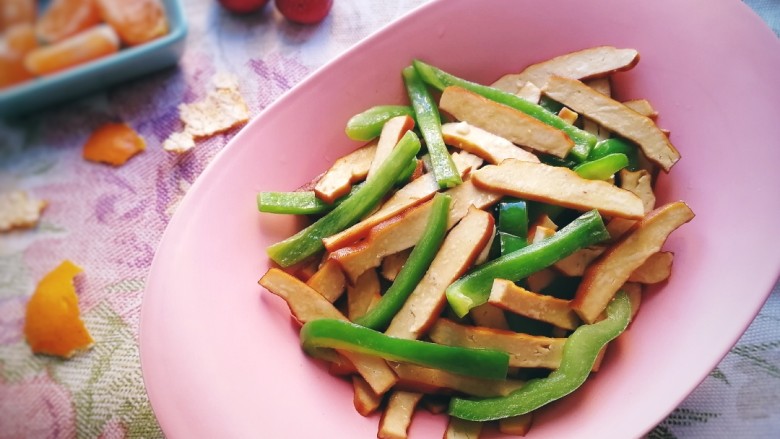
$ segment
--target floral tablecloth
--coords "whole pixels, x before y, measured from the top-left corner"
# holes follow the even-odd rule
[[[164,152],[159,145],[171,132],[180,128],[177,105],[204,97],[208,80],[219,70],[236,74],[252,114],[258,113],[305,76],[364,37],[426,0],[371,1],[336,0],[330,16],[318,26],[302,27],[289,24],[269,5],[263,13],[238,17],[225,12],[214,0],[189,0],[184,3],[190,27],[185,53],[178,66],[21,119],[0,122],[0,190],[22,189],[49,203],[37,228],[0,235],[0,438],[155,437],[163,436],[145,393],[138,354],[139,314],[144,284],[159,238],[184,194],[214,155],[236,134],[234,130],[198,143],[197,149],[181,157]],[[780,286],[776,286],[766,305],[740,341],[706,380],[663,422],[648,436],[656,438],[693,437],[777,437],[780,432]],[[22,335],[25,305],[40,278],[67,257],[86,271],[76,280],[84,322],[96,341],[92,350],[66,361],[32,354]],[[147,140],[148,149],[119,169],[87,162],[81,158],[81,147],[90,133],[106,121],[126,121]],[[776,31],[780,33],[780,0],[748,0],[750,4]]]

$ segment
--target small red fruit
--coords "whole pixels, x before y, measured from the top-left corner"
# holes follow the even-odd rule
[[[243,14],[254,12],[259,10],[265,6],[270,0],[218,0],[220,4],[228,10],[234,13]]]
[[[333,0],[275,0],[275,4],[280,13],[287,19],[293,22],[301,24],[314,24],[323,20],[328,14],[332,6]]]

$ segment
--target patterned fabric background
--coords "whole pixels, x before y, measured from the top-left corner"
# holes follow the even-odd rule
[[[0,236],[0,438],[162,437],[144,390],[138,355],[139,315],[144,282],[158,241],[178,202],[214,155],[228,142],[235,130],[201,142],[193,152],[179,157],[161,151],[160,144],[171,132],[180,128],[177,105],[204,97],[207,82],[216,71],[230,71],[241,79],[241,90],[254,116],[312,71],[380,27],[426,0],[376,1],[336,0],[329,18],[318,26],[301,27],[288,24],[271,6],[262,14],[240,17],[229,15],[212,0],[187,0],[186,9],[190,27],[185,54],[177,68],[172,68],[19,120],[0,122],[0,191],[18,187],[50,202],[38,228]],[[770,299],[741,341],[690,397],[648,436],[655,438],[696,437],[773,437],[780,429],[780,290],[777,286]],[[68,361],[33,355],[21,335],[25,306],[38,280],[66,257],[85,269],[76,282],[84,321],[96,341],[93,349]],[[148,149],[119,169],[83,161],[80,148],[95,127],[112,120],[130,123],[147,141]],[[753,0],[749,2],[777,32],[780,27],[780,0]]]

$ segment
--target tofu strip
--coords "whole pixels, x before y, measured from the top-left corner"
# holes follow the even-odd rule
[[[393,391],[388,401],[388,404],[383,413],[379,423],[378,439],[406,439],[408,436],[408,429],[411,423],[413,414],[416,407],[422,397],[423,394],[403,391]]]
[[[533,154],[517,146],[508,140],[479,128],[468,124],[467,122],[461,122],[457,123],[449,123],[442,125],[442,133],[445,143],[476,155],[484,159],[491,164],[497,164],[508,158],[518,159],[524,161],[539,162],[539,159]]]
[[[441,317],[433,326],[428,335],[434,342],[446,345],[478,348],[490,348],[505,351],[510,355],[509,366],[556,369],[559,367],[565,338],[553,338],[480,327],[474,327],[461,325]]]
[[[573,330],[582,323],[574,311],[570,308],[569,301],[542,294],[534,293],[516,285],[512,282],[501,279],[495,279],[489,298],[489,303],[509,311],[537,320],[543,321],[564,329]]]
[[[585,322],[592,323],[596,321],[620,287],[627,281],[633,272],[643,264],[651,256],[659,251],[670,234],[677,228],[693,219],[694,215],[690,208],[683,202],[674,202],[658,208],[641,221],[622,239],[611,247],[587,268],[572,303],[572,307]]]
[[[541,88],[545,86],[549,78],[554,75],[575,79],[586,79],[603,77],[615,72],[627,70],[632,68],[639,62],[639,53],[633,49],[620,49],[609,46],[600,46],[566,54],[538,63],[529,66],[519,74],[507,74],[495,82],[491,86],[512,93],[517,93],[521,85],[529,81]]]
[[[375,270],[367,270],[358,278],[356,283],[347,287],[347,313],[349,320],[353,321],[364,315],[374,307],[377,302],[381,299],[381,288],[378,276]]]
[[[394,147],[407,131],[414,128],[414,119],[407,115],[393,117],[385,123],[376,147],[375,153],[366,176],[367,180],[371,178],[383,161],[387,158]]]
[[[447,428],[444,434],[444,439],[476,439],[480,436],[484,422],[474,421],[470,421],[454,417],[450,417],[448,423]]]
[[[345,291],[346,281],[344,274],[339,265],[334,261],[328,259],[323,264],[306,282],[308,286],[319,292],[322,295],[331,303],[335,302]]]
[[[584,179],[568,168],[550,166],[545,164],[525,162],[514,160],[507,160],[498,165],[486,166],[473,174],[472,180],[474,184],[486,190],[536,201],[544,202],[584,211],[593,209],[597,209],[604,215],[616,216],[633,219],[638,219],[644,217],[644,207],[642,201],[632,193],[603,181]]]
[[[431,201],[423,204],[374,226],[367,235],[366,239],[352,246],[342,248],[332,253],[330,257],[338,261],[349,279],[353,282],[367,269],[379,266],[384,257],[414,246],[421,237],[430,213]],[[502,195],[476,188],[470,179],[458,186],[445,192],[452,197],[448,220],[448,228],[452,227],[467,214],[470,206],[474,206],[479,209],[492,205],[500,199]]]
[[[348,319],[324,297],[301,281],[279,269],[272,268],[262,277],[258,283],[272,293],[280,297],[286,301],[294,317],[302,324],[312,320],[326,318],[342,320]],[[354,352],[344,351],[338,351],[354,365],[360,375],[368,382],[375,394],[383,395],[399,380],[385,361],[381,358]]]
[[[637,143],[649,160],[657,164],[667,173],[680,158],[680,154],[670,142],[668,138],[655,124],[653,120],[640,114],[623,104],[599,93],[579,81],[556,76],[552,76],[543,91],[549,97],[567,106],[611,131],[616,133]]]
[[[409,339],[417,339],[426,333],[440,313],[446,302],[445,289],[468,269],[485,246],[492,234],[494,221],[490,213],[471,207],[468,214],[452,229],[445,239],[426,273],[391,322],[385,333],[390,336]]]
[[[438,369],[428,368],[408,363],[401,363],[389,362],[390,366],[399,378],[398,388],[427,393],[445,393],[458,392],[481,397],[505,396],[524,385],[522,381],[510,379],[504,380],[491,380],[465,376],[456,374]]]
[[[320,179],[315,185],[314,191],[318,198],[328,203],[332,203],[338,198],[349,193],[352,183],[357,182],[365,178],[368,172],[376,152],[377,144],[375,141],[338,159]]]
[[[400,213],[405,210],[418,205],[430,199],[439,189],[433,173],[427,173],[405,185],[394,194],[377,211],[367,218],[343,231],[323,239],[323,243],[330,252],[352,243],[362,237],[374,226]],[[462,154],[452,154],[453,161],[463,177],[469,172],[474,164],[470,157]]]
[[[575,144],[565,133],[542,122],[516,109],[503,105],[472,92],[456,86],[452,86],[444,89],[439,103],[440,109],[447,112],[457,119],[502,137],[518,145],[525,146],[537,151],[563,158]]]

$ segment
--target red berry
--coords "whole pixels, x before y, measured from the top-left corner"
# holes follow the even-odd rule
[[[254,12],[259,10],[267,4],[270,0],[218,0],[220,4],[228,10],[234,13],[244,14]]]
[[[275,0],[275,4],[280,13],[287,19],[293,22],[301,24],[314,24],[323,20],[328,14],[332,6],[333,0]]]

